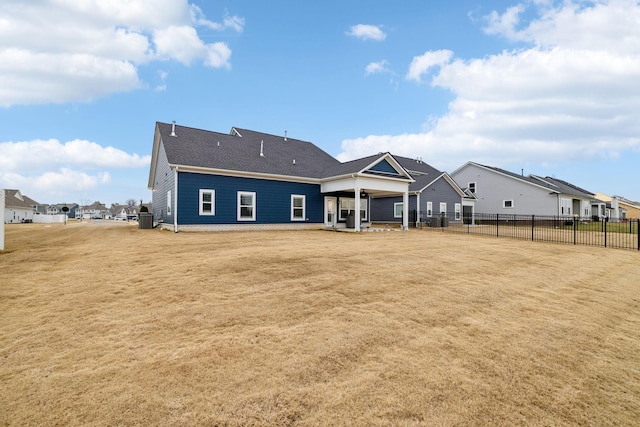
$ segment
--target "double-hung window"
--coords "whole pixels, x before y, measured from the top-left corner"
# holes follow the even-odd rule
[[[215,215],[215,191],[208,189],[199,189],[199,214],[202,215],[211,215],[211,216]]]
[[[455,220],[460,220],[461,218],[461,204],[457,203],[454,205],[455,211]]]
[[[245,192],[239,191],[237,194],[237,221],[256,221],[256,192]]]
[[[395,203],[394,204],[394,218],[402,218],[403,214],[403,203],[401,202],[397,202]]]
[[[305,221],[306,217],[306,211],[305,213],[306,205],[306,195],[291,195],[291,221]]]
[[[167,215],[171,215],[172,201],[172,193],[170,189],[167,193]]]
[[[432,206],[433,202],[427,202],[427,217],[432,217],[433,213],[433,209]]]
[[[440,202],[440,214],[441,216],[445,216],[447,212],[447,203],[445,202]]]

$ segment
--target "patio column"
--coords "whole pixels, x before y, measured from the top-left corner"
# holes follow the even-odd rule
[[[403,217],[402,222],[403,220],[402,226],[403,230],[408,230],[408,223],[409,223],[408,219],[409,203],[409,198],[408,187],[407,185],[407,189],[403,194]]]
[[[360,205],[360,189],[357,183],[356,184],[354,189],[355,193],[355,215],[354,230],[357,232],[361,231]]]

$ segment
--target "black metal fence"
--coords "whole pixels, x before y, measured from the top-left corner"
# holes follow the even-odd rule
[[[605,247],[636,250],[640,251],[640,219],[626,219],[612,220],[608,218],[564,216],[515,215],[495,214],[482,214],[462,215],[458,213],[437,214],[431,217],[421,212],[416,212],[414,225],[419,228],[451,232],[513,238],[525,240]]]

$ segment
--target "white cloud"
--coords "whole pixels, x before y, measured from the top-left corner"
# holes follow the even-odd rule
[[[386,39],[386,34],[379,26],[362,24],[358,24],[351,27],[346,33],[347,35],[355,37],[364,40],[370,40],[381,41]]]
[[[38,171],[69,167],[81,167],[86,169],[99,168],[135,168],[148,167],[150,162],[150,156],[146,155],[130,154],[110,146],[104,147],[94,142],[78,139],[62,143],[55,139],[15,142],[0,142],[0,150],[3,154],[0,158],[0,169],[6,172],[25,173],[38,173]]]
[[[150,155],[131,154],[110,146],[104,147],[94,142],[83,140],[74,140],[63,143],[55,139],[0,143],[0,150],[3,154],[0,158],[0,188],[15,188],[37,201],[42,203],[48,200],[57,200],[61,197],[69,197],[69,201],[79,193],[87,193],[110,187],[113,172],[121,178],[128,177],[134,170],[148,170],[150,162]]]
[[[221,31],[230,28],[239,33],[244,31],[245,22],[244,18],[236,16],[231,16],[226,13],[222,23],[219,23],[208,20],[204,15],[199,7],[195,5],[191,5],[192,20],[198,25],[204,26],[214,30]]]
[[[381,60],[381,61],[369,63],[365,68],[365,75],[377,74],[382,73],[391,73],[391,71],[388,67],[389,63],[385,60]]]
[[[229,66],[229,60],[231,55],[231,51],[225,43],[219,42],[210,44],[206,44],[199,38],[195,29],[189,26],[172,26],[168,28],[159,30],[154,33],[154,40],[156,45],[158,56],[170,59],[174,59],[186,65],[190,65],[194,59],[203,58],[206,65],[217,68]]]
[[[81,171],[73,170],[66,168],[60,168],[59,170],[46,172],[39,175],[33,176],[24,175],[10,172],[4,172],[0,173],[0,186],[15,189],[20,189],[21,193],[33,198],[39,195],[46,195],[46,197],[58,197],[76,192],[84,192],[98,188],[101,185],[107,184],[111,182],[111,175],[107,172],[100,172],[92,174]],[[43,201],[36,198],[36,202],[43,203]]]
[[[5,0],[0,8],[0,82],[0,106],[87,101],[113,93],[124,92],[148,86],[138,77],[138,66],[160,60],[169,60],[189,64],[198,61],[211,68],[228,68],[232,50],[223,42],[205,43],[195,30],[198,26],[221,31],[228,29],[239,32],[244,30],[244,18],[226,15],[221,25],[208,20],[197,7],[189,4],[187,0],[115,0],[111,1],[91,0],[80,2],[69,0],[26,2],[19,0]]]
[[[413,80],[417,82],[421,82],[421,77],[434,67],[443,65],[449,62],[454,53],[449,50],[439,50],[437,51],[428,51],[422,55],[414,57],[409,67],[409,70],[406,76],[407,80]]]
[[[427,53],[414,59],[409,68],[408,79],[420,82],[427,72],[437,66],[430,79],[431,86],[448,89],[454,95],[446,114],[432,121],[423,133],[396,135],[373,135],[343,141],[340,159],[345,160],[386,150],[411,157],[421,156],[442,169],[452,170],[467,161],[473,160],[501,167],[529,162],[543,163],[576,160],[592,160],[603,156],[613,158],[640,148],[640,84],[640,34],[637,29],[640,18],[640,4],[636,1],[612,0],[576,3],[568,1],[555,8],[547,1],[534,2],[538,16],[526,23],[520,15],[526,6],[516,6],[501,14],[493,13],[487,19],[487,33],[503,35],[515,41],[531,43],[529,47],[475,59],[452,59],[453,53],[444,50]]]

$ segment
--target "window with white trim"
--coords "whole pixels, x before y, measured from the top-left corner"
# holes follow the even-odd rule
[[[339,220],[346,220],[347,216],[352,212],[355,211],[355,198],[340,198],[339,209]],[[362,221],[367,221],[367,199],[360,199],[360,217]]]
[[[433,202],[427,202],[427,217],[432,217],[433,212],[432,203]]]
[[[237,191],[237,221],[255,221],[256,217],[256,192],[247,192]]]
[[[469,182],[468,184],[468,188],[471,193],[475,193],[476,191],[477,183],[475,182]]]
[[[461,218],[461,204],[459,203],[455,203],[454,207],[455,211],[455,220],[460,220]]]
[[[394,205],[394,218],[402,218],[403,216],[403,203],[401,202],[395,202]]]
[[[514,206],[514,201],[512,200],[503,200],[503,208],[513,208]]]
[[[215,215],[215,190],[205,189],[199,189],[199,215],[208,215],[212,216]]]
[[[441,215],[446,214],[447,210],[447,203],[445,202],[440,202],[439,206]]]
[[[291,194],[291,221],[305,221],[306,217],[306,211],[305,213],[306,205],[306,195],[295,195]]]
[[[167,215],[171,215],[172,199],[172,193],[170,189],[167,193]]]

